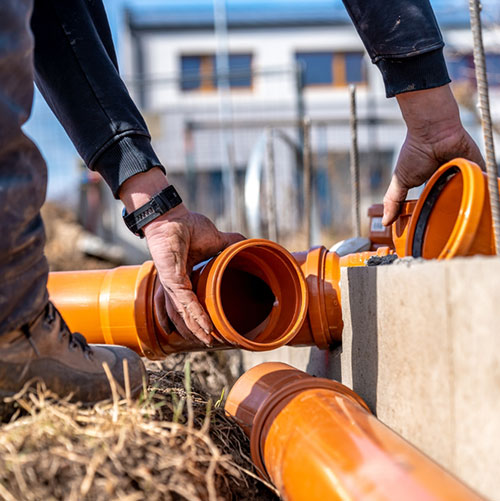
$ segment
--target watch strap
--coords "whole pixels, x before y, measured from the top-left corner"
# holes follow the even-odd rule
[[[130,213],[127,213],[124,207],[122,215],[126,225],[133,233],[144,239],[144,233],[142,228],[160,216],[182,203],[182,199],[172,184],[170,185],[151,198],[147,203]]]

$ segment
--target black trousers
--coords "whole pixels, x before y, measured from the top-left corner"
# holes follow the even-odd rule
[[[0,22],[0,234],[0,334],[16,328],[34,318],[47,303],[46,285],[48,273],[48,265],[43,252],[45,237],[44,229],[40,214],[40,209],[45,199],[47,180],[47,170],[44,160],[34,143],[26,137],[20,128],[30,115],[33,97],[33,56],[34,42],[30,27],[33,0],[2,0]]]

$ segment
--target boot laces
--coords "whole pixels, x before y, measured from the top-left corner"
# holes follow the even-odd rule
[[[86,354],[90,355],[93,351],[87,342],[85,337],[79,332],[75,332],[73,333],[69,333],[69,344],[71,348],[75,348],[80,349]]]
[[[30,345],[37,357],[41,356],[40,355],[39,351],[32,337],[29,324],[24,324],[20,329],[22,333],[23,333]]]
[[[60,321],[59,330],[59,335],[60,339],[68,339],[68,344],[70,349],[79,349],[87,356],[91,356],[93,352],[91,348],[82,334],[77,332],[72,333],[61,315],[53,304],[49,302],[44,311],[44,321],[50,328],[59,316]],[[31,334],[31,326],[38,320],[39,316],[29,324],[22,325],[21,329],[36,355],[41,356]]]
[[[68,344],[70,349],[79,349],[87,356],[91,356],[93,352],[91,348],[87,342],[85,337],[81,333],[77,332],[71,332],[64,319],[57,310],[52,303],[49,303],[53,320],[54,321],[57,316],[59,316],[60,322],[60,332],[63,339],[68,337]]]

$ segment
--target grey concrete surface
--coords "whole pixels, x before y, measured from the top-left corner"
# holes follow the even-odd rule
[[[281,360],[316,375],[339,380],[362,396],[378,418],[487,498],[500,500],[500,325],[500,258],[475,257],[444,262],[419,262],[369,268],[342,269],[342,303],[345,326],[342,347],[330,353],[311,348],[286,348],[269,353],[244,355],[245,369],[266,360]]]

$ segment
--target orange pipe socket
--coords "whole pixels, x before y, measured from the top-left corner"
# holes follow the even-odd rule
[[[404,255],[429,259],[449,259],[459,256],[469,256],[478,254],[489,255],[496,255],[493,233],[491,210],[486,175],[477,164],[461,158],[457,158],[440,167],[429,180],[415,206],[407,228],[407,235],[401,234],[399,246],[404,249]]]
[[[301,270],[292,256],[284,248],[270,241],[254,239],[235,243],[213,259],[197,267],[191,277],[195,292],[214,323],[216,343],[214,348],[239,347],[254,351],[266,351],[285,345],[296,336],[306,319],[308,304],[307,285]],[[156,271],[152,262],[147,262],[140,266],[125,266],[109,270],[50,273],[48,287],[51,299],[59,309],[71,329],[83,333],[90,343],[122,344],[151,359],[160,359],[173,352],[201,350],[202,346],[183,338],[172,330],[167,331],[162,328],[157,318],[154,306],[154,293],[157,286]]]
[[[301,268],[307,283],[309,302],[307,318],[298,334],[288,344],[294,346],[315,345],[321,349],[325,349],[341,341],[343,326],[342,314],[340,300],[340,258],[335,252],[330,252],[323,246],[313,248],[308,251],[293,253],[294,257]]]
[[[481,498],[375,418],[361,398],[342,384],[327,379],[315,378],[286,364],[270,362],[256,366],[240,377],[228,395],[225,411],[236,420],[250,438],[252,459],[262,474],[270,478],[285,500],[294,501],[358,499],[363,500],[473,500]]]
[[[370,250],[374,251],[381,247],[393,247],[393,242],[390,227],[386,227],[382,225],[383,211],[383,204],[374,204],[369,207],[367,215],[368,215],[370,221],[369,232],[369,238],[371,242],[371,246]]]
[[[396,252],[398,256],[402,257],[406,255],[405,250],[409,223],[413,212],[417,202],[416,200],[409,200],[402,203],[401,210],[397,220],[391,226],[385,227],[382,225],[383,211],[383,204],[373,204],[368,210],[368,216],[370,219],[370,229],[369,238],[371,242],[371,250],[377,250],[380,248],[388,247]]]
[[[294,346],[309,346],[314,345],[321,349],[326,349],[340,342],[343,329],[343,324],[340,297],[340,267],[365,266],[368,259],[373,256],[385,256],[394,253],[389,247],[378,247],[376,251],[370,251],[352,254],[341,257],[322,246],[302,252],[297,252],[293,254],[306,278],[309,297],[309,306],[307,318],[300,331],[287,345]]]

